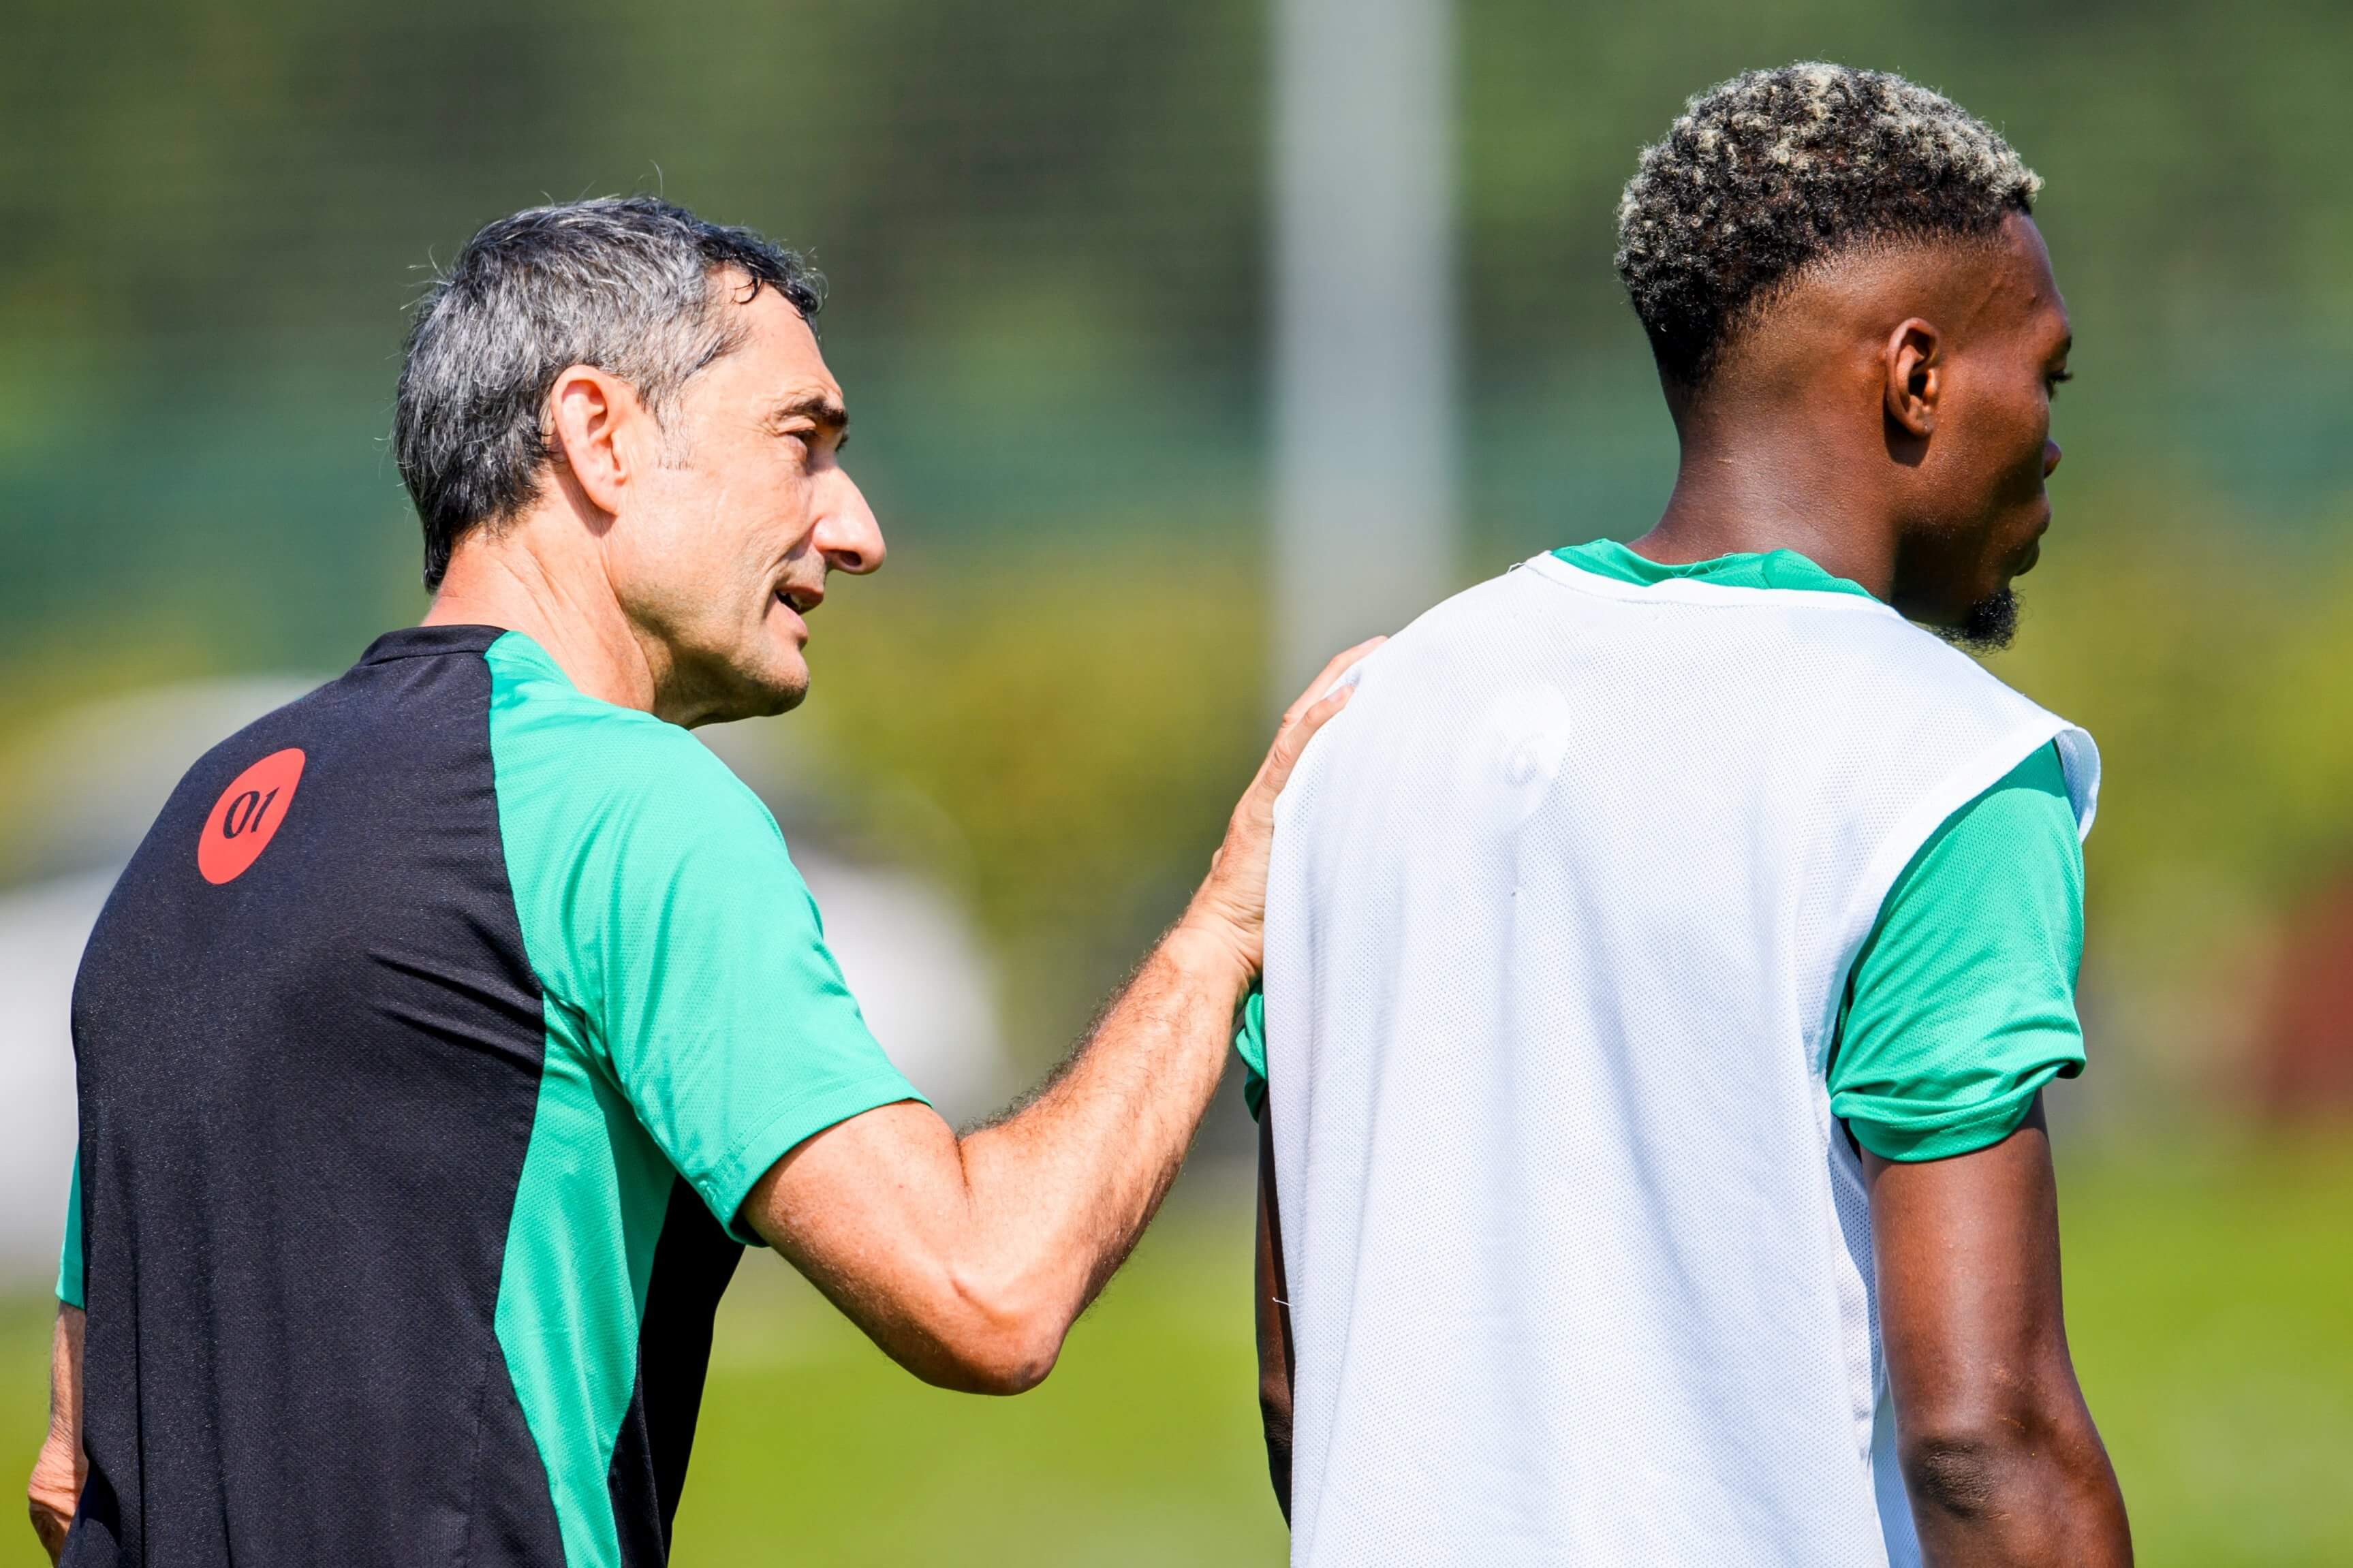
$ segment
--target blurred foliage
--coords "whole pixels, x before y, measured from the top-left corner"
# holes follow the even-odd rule
[[[380,628],[417,612],[413,531],[383,446],[406,300],[480,221],[540,198],[645,187],[812,247],[837,284],[822,328],[860,418],[853,460],[897,547],[885,576],[837,596],[818,621],[818,695],[776,742],[826,750],[873,820],[964,888],[1008,961],[1008,1001],[1033,1055],[1058,1045],[1192,880],[1261,734],[1265,4],[1047,0],[1007,9],[918,0],[460,5],[156,0],[132,15],[48,0],[1,0],[11,42],[0,71],[0,730],[159,673],[339,668]],[[2353,10],[2320,0],[1891,5],[1862,0],[1668,0],[1631,9],[1460,0],[1459,82],[1468,581],[1541,547],[1642,530],[1668,488],[1672,439],[1608,262],[1617,187],[1686,95],[1741,68],[1813,55],[1908,71],[2002,125],[2050,182],[2041,213],[2079,330],[2078,380],[2060,409],[2059,517],[2010,675],[2100,736],[2109,763],[2102,829],[2093,837],[2094,1046],[2148,1066],[2158,1099],[2181,1100],[2227,1054],[2280,911],[2353,863],[2353,184],[2335,107],[2353,58]]]
[[[1049,564],[1009,554],[948,574],[924,566],[836,588],[812,624],[812,695],[800,714],[768,727],[778,747],[829,747],[881,853],[912,845],[955,882],[1000,942],[1006,1010],[1015,1048],[1033,1062],[1060,1054],[1100,996],[1188,896],[1222,835],[1226,814],[1253,773],[1271,728],[1260,711],[1266,607],[1253,561],[1229,549],[1189,552],[1133,539],[1122,544],[1058,552]],[[935,814],[946,833],[930,833],[916,813]]]

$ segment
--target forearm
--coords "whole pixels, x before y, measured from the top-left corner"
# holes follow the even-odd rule
[[[1156,947],[1064,1070],[1017,1114],[960,1141],[929,1108],[914,1102],[879,1109],[835,1128],[786,1156],[755,1187],[745,1206],[754,1225],[891,1356],[924,1381],[965,1392],[1006,1394],[1033,1386],[1051,1369],[1067,1330],[1134,1243],[1174,1175],[1221,1072],[1234,1012],[1250,969],[1228,946],[1182,927]]]
[[[1247,960],[1215,935],[1181,923],[1153,951],[1068,1066],[1034,1100],[1008,1120],[963,1140],[960,1149],[971,1217],[961,1272],[996,1298],[1066,1330],[1126,1257],[1176,1173],[1223,1072],[1237,1008],[1250,978]]]
[[[48,1431],[29,1479],[26,1497],[32,1525],[53,1563],[60,1553],[78,1505],[86,1468],[80,1437],[82,1349],[86,1317],[80,1309],[60,1303],[53,1332],[52,1377]]]
[[[1904,1468],[1926,1562],[1933,1568],[2120,1568],[2132,1561],[2129,1530],[2119,1488],[2091,1420],[2079,1406],[2049,1418],[2014,1413],[1981,1427],[1950,1426],[1905,1440]]]

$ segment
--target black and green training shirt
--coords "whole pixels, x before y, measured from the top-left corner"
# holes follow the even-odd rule
[[[431,626],[387,634],[342,679],[258,721],[192,768],[125,871],[91,936],[74,994],[81,1139],[61,1295],[86,1308],[83,1437],[90,1468],[66,1563],[601,1568],[664,1562],[702,1389],[714,1307],[750,1235],[738,1212],[757,1178],[803,1139],[870,1108],[917,1097],[874,1044],[824,942],[816,910],[764,805],[683,729],[582,695],[537,644],[497,628]]]

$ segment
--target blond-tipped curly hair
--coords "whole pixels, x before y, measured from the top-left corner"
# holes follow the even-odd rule
[[[2010,212],[2029,213],[2042,183],[1999,133],[1947,99],[1897,76],[1814,61],[1740,75],[1693,99],[1662,140],[1644,149],[1619,207],[1617,267],[1667,382],[1690,392],[1703,387],[1730,342],[1788,280],[1810,266],[1850,247],[1877,242],[1989,237]]]

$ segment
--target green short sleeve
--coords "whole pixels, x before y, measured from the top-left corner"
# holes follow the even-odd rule
[[[605,1069],[659,1149],[740,1240],[756,1241],[738,1222],[750,1188],[780,1158],[816,1132],[880,1105],[920,1098],[876,1044],[826,942],[816,906],[766,806],[690,733],[650,716],[592,700],[575,692],[537,646],[512,634],[493,646],[493,731],[502,829],[530,958],[554,1010],[550,1034],[577,1038]]]
[[[1947,821],[1898,878],[1854,966],[1827,1071],[1832,1108],[1864,1148],[1887,1160],[1919,1161],[1949,1157],[1989,1146],[2015,1131],[2049,1079],[2080,1073],[2085,1056],[2073,998],[2084,935],[2082,844],[2057,750],[2046,746]]]
[[[1244,1004],[1235,1037],[1235,1049],[1242,1062],[1245,1073],[1243,1088],[1246,1102],[1254,1120],[1263,1120],[1263,1109],[1267,1092],[1263,992],[1261,984],[1254,982]]]
[[[739,795],[717,790],[692,818],[633,835],[603,933],[607,954],[598,1021],[619,1084],[651,1135],[723,1221],[731,1225],[750,1188],[778,1159],[814,1133],[880,1104],[919,1098],[876,1045],[826,942],[818,909],[765,807],[730,779]]]
[[[61,1303],[79,1309],[85,1308],[83,1242],[78,1151],[72,1168],[56,1295]]]

